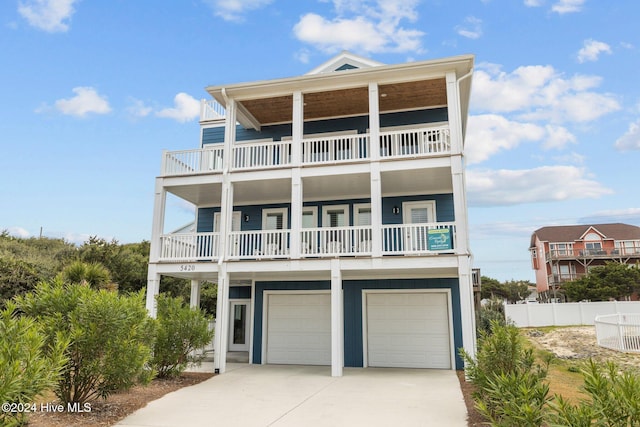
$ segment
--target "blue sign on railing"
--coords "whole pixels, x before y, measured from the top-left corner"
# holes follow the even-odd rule
[[[439,250],[452,250],[451,232],[449,228],[444,228],[440,229],[428,229],[428,250],[436,251]]]

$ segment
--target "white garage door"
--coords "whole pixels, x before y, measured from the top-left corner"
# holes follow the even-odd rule
[[[447,293],[368,293],[366,297],[367,319],[367,347],[368,366],[376,367],[440,368],[451,369],[451,359],[448,302]]]
[[[331,338],[330,293],[323,294],[269,294],[267,305],[267,329],[266,362],[272,364],[288,364],[331,365]]]

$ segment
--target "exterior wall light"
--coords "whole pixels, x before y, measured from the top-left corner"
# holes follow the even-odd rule
[[[394,206],[392,209],[392,213],[395,215],[398,215],[400,211],[400,208],[398,206]]]

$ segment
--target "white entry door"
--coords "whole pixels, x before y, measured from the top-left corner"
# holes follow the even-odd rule
[[[435,201],[420,201],[416,202],[403,202],[403,223],[408,226],[405,230],[405,241],[404,247],[406,251],[417,252],[423,252],[428,250],[428,228],[426,224],[436,222],[435,213]]]
[[[229,336],[228,351],[234,351],[249,352],[249,336],[250,326],[249,322],[250,316],[250,301],[230,301],[230,319]]]

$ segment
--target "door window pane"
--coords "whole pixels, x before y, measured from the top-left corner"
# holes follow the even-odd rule
[[[233,344],[245,344],[246,336],[246,329],[245,331],[247,304],[236,304],[234,307],[233,335]]]

